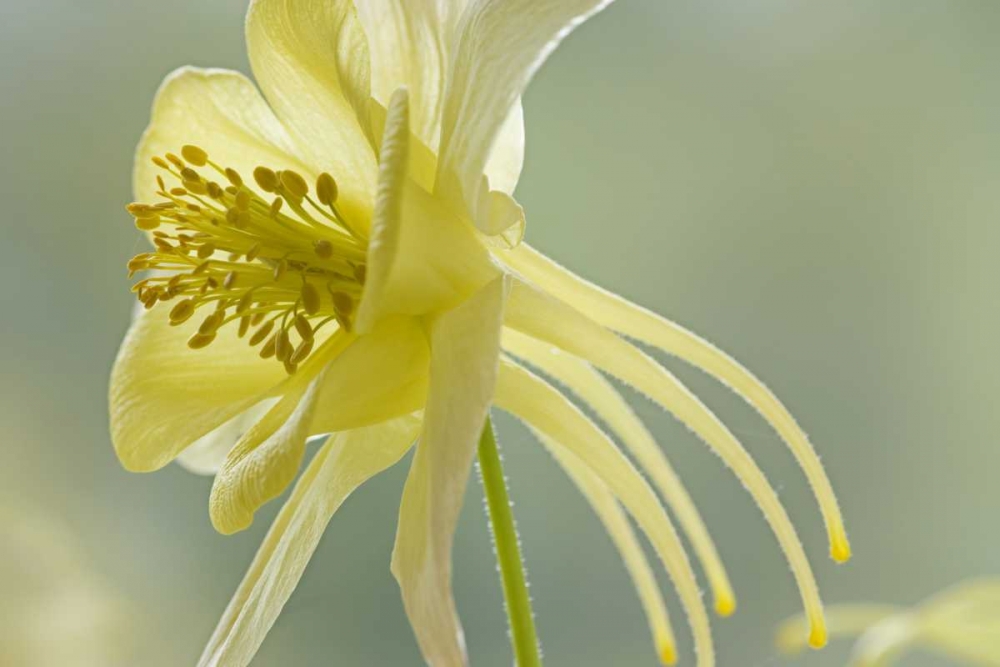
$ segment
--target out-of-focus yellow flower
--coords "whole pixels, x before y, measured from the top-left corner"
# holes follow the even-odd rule
[[[700,517],[652,437],[596,368],[634,386],[677,417],[720,453],[762,508],[791,564],[811,621],[810,642],[822,646],[826,637],[816,583],[789,517],[761,471],[730,431],[668,371],[618,334],[633,337],[689,361],[733,387],[764,415],[790,446],[814,488],[826,521],[834,559],[847,560],[850,551],[833,491],[806,436],[771,392],[732,359],[685,329],[589,284],[521,242],[525,216],[512,196],[521,169],[524,145],[520,94],[545,58],[571,29],[609,3],[605,0],[437,0],[256,0],[250,7],[246,26],[250,59],[259,88],[237,72],[184,68],[168,76],[157,96],[150,125],[138,148],[134,188],[139,202],[128,207],[155,247],[130,262],[130,271],[153,271],[135,286],[145,310],[133,323],[113,369],[110,396],[112,435],[119,458],[130,471],[153,471],[177,458],[189,468],[216,475],[209,506],[213,523],[223,534],[245,529],[259,506],[283,492],[299,471],[308,437],[332,433],[300,478],[204,653],[201,665],[247,664],[290,595],[332,514],[357,486],[397,461],[419,439],[403,495],[392,567],[424,657],[434,665],[460,665],[468,659],[451,592],[451,550],[455,526],[480,432],[491,404],[507,410],[537,431],[603,518],[637,584],[663,661],[674,660],[673,640],[660,593],[620,505],[639,522],[673,579],[692,626],[701,666],[714,663],[708,618],[691,565],[655,492],[608,436],[561,392],[520,363],[525,362],[560,382],[602,416],[640,462],[688,532],[723,616],[736,608],[730,584]]]
[[[974,665],[1000,666],[1000,579],[988,578],[964,582],[937,594],[912,608],[871,604],[836,605],[826,609],[831,637],[860,637],[855,645],[850,664],[856,667],[886,667],[896,663],[906,652],[916,649],[924,649]],[[801,634],[805,620],[799,617],[787,621],[779,627],[776,639],[779,648],[787,652],[795,652],[803,647]]]
[[[68,526],[58,519],[37,511],[20,507],[0,510],[0,616],[0,665],[27,667],[105,667],[109,665],[126,664],[135,648],[136,617],[133,609],[84,563]]]

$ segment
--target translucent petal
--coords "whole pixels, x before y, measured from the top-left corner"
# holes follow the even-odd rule
[[[455,306],[500,274],[472,229],[446,210],[440,202],[406,177],[409,142],[408,99],[405,91],[399,90],[392,98],[387,116],[381,149],[378,197],[369,246],[366,283],[355,324],[356,330],[363,333],[371,329],[379,319],[396,314],[420,315],[442,311]]]
[[[532,248],[523,245],[512,251],[497,251],[503,260],[528,279],[582,312],[588,313],[601,325],[659,348],[700,368],[726,384],[758,410],[788,445],[811,485],[820,506],[828,531],[832,557],[840,563],[850,558],[850,547],[836,498],[822,465],[806,435],[786,408],[764,384],[734,359],[697,335],[670,321],[578,277]]]
[[[178,154],[184,145],[193,144],[205,150],[213,161],[225,167],[233,168],[246,179],[250,179],[255,166],[264,165],[277,169],[293,169],[304,174],[312,173],[295,141],[269,107],[252,82],[240,73],[226,70],[184,67],[168,75],[160,87],[154,100],[150,122],[137,147],[133,175],[134,196],[139,202],[158,202],[156,177],[164,172],[152,163],[151,158],[170,152]]]
[[[430,383],[423,430],[403,493],[396,541],[392,561],[392,571],[399,583],[405,608],[426,662],[436,667],[466,664],[464,639],[451,591],[451,553],[453,537],[476,447],[493,395],[499,350],[503,308],[507,291],[506,278],[498,278],[460,306],[439,316],[431,328],[431,360]]]
[[[679,594],[693,632],[698,656],[698,666],[714,665],[714,652],[708,618],[695,576],[683,547],[666,513],[652,489],[610,439],[591,421],[559,392],[539,378],[505,358],[501,364],[495,399],[496,405],[521,419],[533,428],[549,436],[553,442],[565,448],[583,463],[607,485],[643,529],[668,571]]]
[[[291,495],[272,525],[253,562],[231,601],[198,662],[199,667],[244,667],[249,664],[299,581],[329,521],[347,497],[368,479],[397,462],[410,447],[419,429],[419,421],[412,417],[405,417],[362,429],[336,434],[320,449],[296,485]]]
[[[503,339],[504,349],[537,367],[568,388],[592,408],[595,412],[618,436],[639,462],[680,522],[703,566],[714,594],[716,611],[722,615],[730,615],[735,609],[735,596],[714,544],[700,515],[680,479],[646,427],[610,383],[584,361],[551,345],[506,328]]]
[[[354,225],[364,228],[369,222],[374,195],[377,171],[369,118],[369,56],[366,36],[350,0],[254,0],[248,12],[246,26],[247,47],[254,75],[272,108],[301,146],[307,163],[316,169],[329,172],[336,178],[340,193],[338,206]]]
[[[430,354],[425,331],[416,318],[396,317],[383,320],[369,333],[358,338],[331,363],[324,373],[322,390],[319,395],[311,430],[312,434],[334,432],[362,427],[413,412],[422,408],[426,400]]]
[[[816,582],[801,543],[784,507],[763,473],[732,433],[672,374],[622,338],[598,325],[581,313],[555,298],[520,280],[514,280],[505,323],[509,326],[531,336],[548,342],[584,359],[638,389],[674,415],[713,448],[744,484],[767,518],[788,560],[796,579],[811,626],[810,643],[816,647],[826,643],[826,631]]]
[[[467,210],[473,213],[493,210],[481,204],[495,186],[482,178],[495,142],[517,99],[524,91],[533,75],[562,39],[575,27],[608,4],[611,0],[557,0],[542,3],[535,0],[472,0],[462,18],[458,29],[461,39],[454,56],[443,108],[438,188],[448,196],[463,199]],[[490,235],[499,233],[517,220],[492,216],[476,218],[479,229]]]
[[[255,424],[246,432],[229,452],[214,481],[210,499],[210,516],[214,527],[224,535],[248,528],[258,508],[283,492],[296,476],[305,452],[305,444],[312,431],[314,414],[326,364],[337,357],[354,338],[341,330],[324,343],[288,381],[279,401]]]
[[[573,455],[540,433],[536,434],[592,506],[618,550],[628,570],[646,613],[658,655],[664,664],[673,664],[676,657],[676,645],[665,605],[657,581],[640,544],[626,516],[614,495],[601,480]]]
[[[269,399],[237,415],[213,431],[194,442],[177,456],[176,462],[191,473],[202,475],[214,475],[222,466],[228,453],[240,438],[270,410],[278,399]]]
[[[170,326],[167,314],[170,304],[159,304],[134,320],[122,344],[112,370],[109,396],[111,435],[118,457],[126,468],[133,471],[151,471],[163,467],[187,447],[268,396],[274,395],[287,376],[279,364],[261,359],[238,337],[233,327],[222,328],[210,348],[192,351],[185,343],[200,325],[195,318],[179,326]]]

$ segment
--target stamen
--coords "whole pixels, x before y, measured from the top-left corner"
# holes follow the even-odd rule
[[[172,152],[151,161],[165,173],[156,177],[160,203],[130,203],[126,208],[135,219],[135,226],[149,233],[155,249],[135,256],[128,263],[129,275],[154,269],[160,272],[136,283],[132,289],[145,308],[180,297],[166,315],[171,325],[181,326],[207,305],[210,309],[187,344],[192,349],[207,348],[217,337],[219,331],[232,323],[238,337],[249,335],[248,342],[264,358],[276,358],[290,375],[315,350],[317,331],[330,322],[349,329],[354,308],[363,288],[367,242],[356,235],[333,205],[338,192],[332,176],[324,173],[317,181],[317,196],[333,213],[322,211],[310,197],[308,181],[295,171],[256,167],[252,180],[260,189],[253,190],[236,170],[213,163],[204,149],[193,145],[182,146],[179,157]],[[229,184],[223,187],[198,170],[207,167],[215,171]],[[314,218],[301,207],[304,201],[317,208],[326,220]]]

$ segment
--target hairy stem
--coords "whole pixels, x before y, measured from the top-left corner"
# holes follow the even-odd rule
[[[500,457],[491,420],[488,415],[479,441],[478,454],[481,479],[485,494],[508,618],[512,645],[517,667],[540,667],[542,663],[519,542]]]

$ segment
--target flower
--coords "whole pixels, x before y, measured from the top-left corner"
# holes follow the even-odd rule
[[[1000,578],[985,578],[961,583],[931,597],[913,608],[874,604],[834,605],[827,610],[831,637],[861,635],[854,648],[851,664],[857,667],[886,667],[897,662],[906,651],[916,648],[928,649],[947,657],[977,665],[1000,665]],[[776,642],[781,649],[790,653],[801,649],[802,643],[799,638],[803,623],[801,617],[788,620],[779,627]]]
[[[760,411],[788,443],[816,491],[837,561],[850,555],[843,525],[829,482],[805,435],[772,393],[731,358],[686,330],[580,279],[522,242],[525,215],[511,194],[520,174],[524,146],[520,96],[535,71],[567,32],[609,3],[597,0],[442,0],[432,3],[374,0],[255,0],[246,25],[249,56],[259,88],[236,72],[185,68],[170,75],[160,89],[137,153],[132,213],[154,246],[129,262],[130,272],[151,271],[134,286],[144,310],[133,322],[113,368],[110,395],[112,437],[120,461],[131,471],[153,471],[176,459],[193,470],[215,474],[210,503],[211,522],[224,534],[247,528],[258,508],[293,483],[311,436],[332,434],[304,470],[203,654],[200,665],[246,665],[290,595],[332,514],[358,485],[396,462],[419,440],[402,496],[392,568],[424,658],[432,665],[460,665],[467,660],[450,581],[453,534],[480,432],[493,404],[521,419],[538,433],[604,520],[641,592],[661,659],[673,662],[673,639],[656,583],[621,507],[639,523],[672,577],[692,627],[701,666],[714,663],[708,619],[692,567],[657,494],[611,439],[563,394],[526,364],[560,382],[609,423],[659,489],[692,540],[722,616],[734,611],[735,599],[720,560],[694,505],[646,429],[595,367],[637,388],[681,420],[720,454],[764,511],[794,571],[811,623],[810,642],[823,645],[825,633],[815,579],[788,515],[761,471],[729,430],[676,378],[622,336],[633,337],[689,361],[730,385]]]

